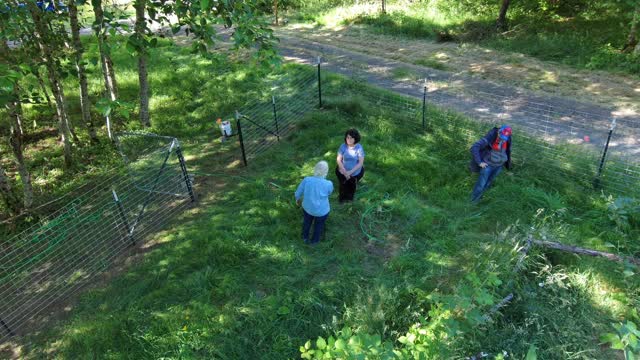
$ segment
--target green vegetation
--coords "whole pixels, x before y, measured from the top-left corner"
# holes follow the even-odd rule
[[[382,112],[362,94],[363,86],[332,75],[324,82],[326,109],[313,112],[299,122],[294,132],[243,168],[235,168],[240,153],[236,143],[218,143],[214,119],[268,95],[271,81],[314,71],[291,65],[274,74],[224,61],[215,63],[164,41],[151,55],[150,76],[154,93],[151,107],[155,132],[180,138],[201,199],[196,208],[181,215],[162,232],[155,235],[144,257],[105,285],[90,290],[80,297],[67,318],[26,339],[31,342],[22,348],[24,358],[176,358],[279,359],[318,355],[317,351],[354,355],[396,351],[409,357],[422,354],[435,359],[467,356],[480,352],[521,358],[533,351],[543,359],[612,358],[619,352],[597,344],[602,334],[612,333],[612,324],[632,318],[632,310],[640,305],[640,281],[631,266],[532,248],[521,272],[512,272],[528,235],[611,252],[631,254],[639,253],[640,217],[634,200],[623,201],[591,191],[566,173],[548,172],[554,160],[518,166],[518,157],[536,148],[522,140],[515,151],[516,171],[503,174],[477,207],[468,202],[474,179],[467,171],[468,147],[485,129],[456,115],[429,110],[431,132],[423,133],[399,113]],[[322,158],[332,163],[346,127],[359,128],[367,155],[367,174],[353,204],[339,205],[334,197],[325,240],[318,247],[305,246],[299,238],[301,215],[293,200],[293,191],[302,177],[310,174],[314,163]],[[118,51],[123,100],[135,99],[134,60]],[[491,308],[509,293],[516,295],[509,305],[485,319]],[[92,163],[99,168],[110,164],[107,154]],[[137,128],[121,119],[118,129]]]
[[[340,358],[460,358],[483,352],[495,357],[561,359],[611,358],[637,355],[640,291],[637,267],[532,247],[525,259],[520,252],[529,236],[621,254],[640,254],[640,206],[635,193],[623,197],[592,191],[589,178],[580,180],[571,171],[590,165],[571,145],[563,149],[563,160],[541,156],[524,164],[520,159],[540,149],[535,140],[520,138],[514,151],[515,171],[502,174],[479,206],[468,203],[474,177],[467,172],[468,148],[487,128],[455,114],[429,109],[427,133],[420,129],[420,120],[383,108],[372,93],[411,108],[406,99],[334,75],[323,81],[325,107],[300,118],[293,132],[241,169],[239,148],[235,142],[219,143],[215,118],[229,118],[234,111],[270,98],[273,82],[300,108],[313,107],[295,86],[315,70],[292,65],[273,71],[252,64],[243,53],[229,59],[223,50],[206,58],[161,38],[148,49],[152,126],[149,131],[180,138],[200,201],[150,238],[132,263],[112,271],[109,283],[96,285],[73,301],[68,315],[19,341],[22,358],[218,358],[225,359]],[[359,15],[358,11],[341,13],[341,19],[361,23],[376,31],[447,41],[468,41],[583,67],[638,73],[634,56],[619,53],[621,25],[607,27],[620,19],[613,10],[603,12],[596,22],[590,7],[572,15],[559,8],[534,18],[526,7],[512,9],[511,32],[496,34],[493,30],[492,6],[482,8],[483,1],[464,1],[477,7],[456,7],[447,12],[440,7],[415,4],[403,12],[390,8],[389,15]],[[43,104],[24,104],[24,119],[36,120],[35,130],[26,132],[25,153],[40,202],[68,193],[110,173],[120,159],[100,128],[100,144],[91,146],[81,123],[76,81],[67,76],[65,83],[68,109],[81,141],[74,145],[73,166],[63,171],[63,149],[58,145],[51,107]],[[316,247],[305,246],[299,238],[301,215],[293,200],[294,188],[320,158],[332,163],[346,127],[359,128],[367,154],[367,174],[353,203],[340,206],[334,197],[325,240]],[[111,42],[120,95],[112,119],[115,130],[140,130],[136,58],[126,51],[123,38],[115,36]],[[97,108],[103,89],[96,43],[86,41],[90,99]],[[301,18],[327,24],[339,10],[334,2],[318,1],[301,4]],[[416,76],[407,68],[397,68],[392,74],[396,79]],[[504,308],[493,310],[509,293],[514,295]],[[9,153],[8,142],[2,142],[0,152]],[[441,64],[426,57],[423,64]]]
[[[366,25],[372,32],[443,41],[472,42],[484,47],[529,55],[542,60],[557,62],[581,69],[602,70],[640,75],[640,54],[620,51],[625,47],[633,15],[632,3],[607,1],[600,2],[588,1],[555,2],[551,1],[532,1],[514,2],[508,16],[509,30],[496,32],[496,21],[500,1],[489,2],[481,0],[457,2],[436,0],[427,2],[409,2],[403,1],[389,2],[387,14],[380,14],[379,5],[365,7],[348,3],[339,8],[324,8],[317,6],[315,16],[308,16],[309,9],[303,8],[304,20],[312,20],[322,25],[339,23],[348,24],[352,23]]]

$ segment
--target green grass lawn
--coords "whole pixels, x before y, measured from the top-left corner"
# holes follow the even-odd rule
[[[612,358],[614,351],[598,345],[598,338],[639,303],[637,276],[625,277],[623,265],[535,249],[530,253],[523,272],[510,273],[519,254],[513,250],[528,234],[583,246],[630,253],[637,252],[637,225],[625,229],[610,220],[606,200],[598,194],[574,187],[571,179],[543,173],[540,168],[522,168],[500,176],[494,188],[477,207],[468,202],[474,179],[467,171],[468,147],[478,133],[455,131],[466,120],[439,113],[435,132],[425,134],[403,124],[401,118],[365,105],[352,116],[348,93],[343,92],[340,100],[328,95],[326,110],[316,111],[302,119],[294,133],[243,168],[225,169],[238,155],[238,148],[232,143],[218,144],[213,135],[186,131],[199,127],[178,126],[201,197],[196,208],[183,214],[153,238],[155,244],[141,260],[105,286],[88,291],[78,301],[68,318],[30,339],[33,343],[24,348],[26,359],[53,355],[59,358],[163,358],[278,359],[299,357],[299,347],[309,339],[328,336],[347,326],[357,333],[378,334],[399,348],[396,339],[436,307],[432,294],[453,297],[463,305],[468,282],[498,277],[502,285],[479,285],[490,299],[481,305],[472,300],[469,306],[483,312],[512,291],[517,298],[490,322],[467,328],[461,320],[459,334],[438,340],[437,356],[460,357],[483,351],[495,354],[505,351],[520,359],[534,343],[544,359],[589,358]],[[360,129],[367,156],[367,174],[354,203],[340,206],[334,197],[325,240],[314,248],[303,244],[300,238],[301,215],[293,200],[293,191],[303,176],[310,175],[314,163],[322,159],[332,162],[345,130],[352,125]],[[351,87],[341,78],[332,78],[333,86]],[[226,76],[234,77],[245,71],[240,69]],[[199,73],[198,65],[192,65],[190,73]],[[524,144],[514,154],[528,151]]]
[[[214,63],[168,43],[155,50],[150,67],[153,132],[179,137],[190,169],[195,175],[199,202],[150,239],[144,256],[113,276],[107,284],[90,289],[75,301],[67,317],[24,339],[23,358],[176,359],[180,358],[253,359],[297,358],[307,340],[334,335],[345,327],[358,334],[379,334],[386,343],[400,349],[407,346],[397,340],[417,323],[438,325],[425,351],[432,358],[462,358],[482,351],[497,355],[503,351],[522,359],[533,343],[540,359],[614,359],[617,352],[599,344],[599,336],[640,305],[639,280],[630,266],[533,248],[521,272],[511,272],[519,256],[517,250],[528,236],[624,254],[638,254],[638,214],[617,212],[607,197],[575,182],[573,176],[547,171],[553,161],[518,163],[518,159],[539,148],[522,140],[514,151],[515,171],[502,174],[478,206],[468,203],[475,177],[467,171],[469,145],[486,130],[457,115],[430,110],[430,133],[408,124],[402,114],[380,111],[360,94],[363,86],[335,76],[327,76],[325,110],[315,110],[299,120],[294,132],[250,162],[247,168],[239,166],[239,148],[234,142],[219,143],[214,119],[268,96],[271,83],[281,78],[302,76],[315,70],[290,65],[273,74],[235,63]],[[303,177],[311,174],[313,165],[322,158],[332,165],[345,130],[353,126],[361,130],[368,171],[353,203],[340,205],[334,195],[325,239],[315,248],[303,244],[300,237],[301,215],[292,194]],[[116,54],[123,100],[133,101],[137,94],[133,60],[119,50]],[[514,301],[486,322],[478,319],[508,293],[515,293]],[[118,129],[138,129],[134,120],[119,119]],[[95,161],[108,167],[114,153],[106,151]]]

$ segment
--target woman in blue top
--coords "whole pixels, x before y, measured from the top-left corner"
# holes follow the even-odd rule
[[[363,165],[365,154],[362,146],[360,143],[360,134],[356,129],[352,128],[345,133],[344,142],[340,147],[338,151],[336,172],[339,182],[339,202],[352,201],[356,190],[358,181],[364,176],[365,170]]]
[[[303,217],[302,238],[305,243],[309,243],[309,233],[312,222],[315,222],[313,235],[311,244],[315,244],[320,241],[320,237],[324,230],[325,223],[330,211],[329,196],[333,191],[333,183],[326,179],[328,171],[328,165],[326,161],[319,161],[314,168],[314,176],[310,177],[305,177],[298,187],[295,193],[295,198],[298,205],[302,204],[303,212]]]

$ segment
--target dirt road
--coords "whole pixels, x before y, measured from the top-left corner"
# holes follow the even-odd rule
[[[611,149],[619,154],[634,155],[640,154],[640,114],[640,79],[597,72],[586,72],[554,64],[547,64],[518,54],[517,66],[506,61],[517,55],[498,53],[489,50],[454,44],[438,44],[423,40],[409,40],[380,35],[371,35],[361,28],[319,29],[301,25],[279,28],[276,33],[280,40],[280,51],[287,61],[314,64],[318,56],[322,56],[323,68],[333,72],[365,80],[369,83],[406,95],[421,98],[425,79],[428,79],[428,101],[466,114],[474,118],[491,122],[510,122],[526,128],[528,132],[552,142],[566,142],[578,144],[597,150],[604,146],[612,120],[617,119]],[[414,64],[424,57],[430,53],[428,63],[440,69]]]

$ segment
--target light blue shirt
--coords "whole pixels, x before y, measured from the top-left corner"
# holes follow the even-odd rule
[[[344,143],[339,147],[338,153],[342,155],[343,159],[343,164],[344,168],[348,171],[352,170],[358,163],[360,158],[364,158],[365,154],[362,145],[358,143],[354,147],[350,148]],[[354,173],[350,176],[357,176],[361,172],[362,168],[360,168]]]
[[[310,215],[318,217],[323,216],[328,214],[330,210],[329,196],[333,191],[333,184],[331,181],[318,177],[313,176],[309,177],[305,177],[295,192],[295,199],[299,200],[302,195],[303,198],[302,207]]]

